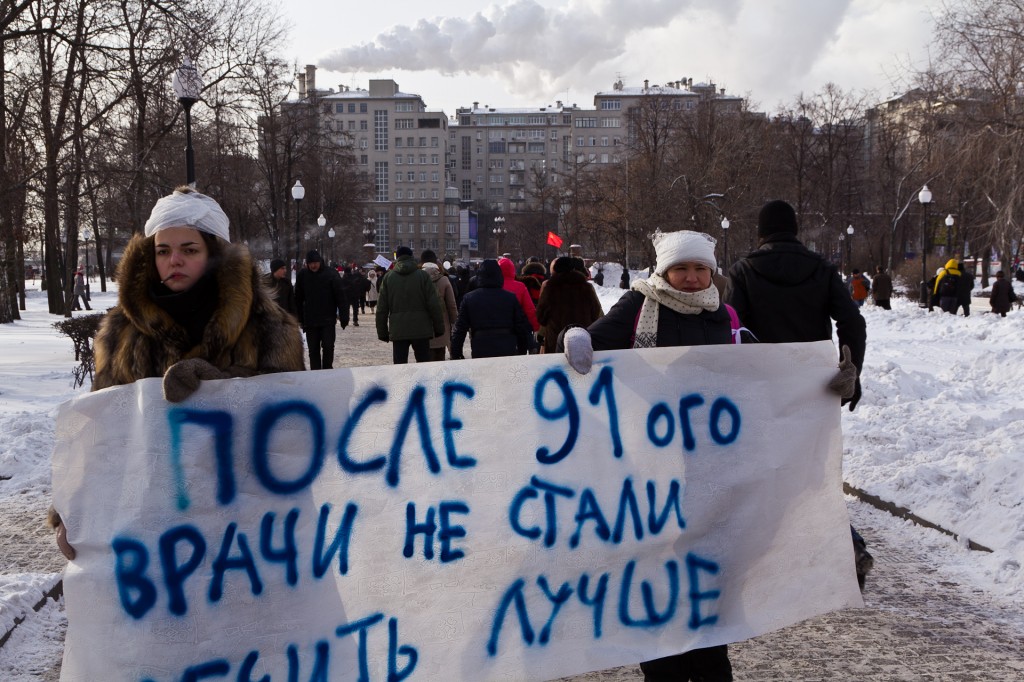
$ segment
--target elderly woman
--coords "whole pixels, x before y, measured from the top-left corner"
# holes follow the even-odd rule
[[[145,226],[144,234],[137,234],[128,242],[118,269],[118,305],[106,314],[95,340],[95,375],[92,390],[130,383],[143,378],[162,377],[165,398],[175,403],[184,400],[198,388],[200,381],[304,370],[303,347],[296,320],[277,305],[261,283],[261,276],[245,246],[230,243],[228,218],[214,199],[182,186],[157,202]],[[65,538],[63,525],[51,510],[51,524],[57,528],[59,546],[70,559],[74,553]]]
[[[724,344],[757,341],[748,331],[741,327],[734,311],[721,301],[719,291],[713,284],[712,277],[716,267],[715,240],[707,234],[690,231],[653,234],[657,262],[653,274],[645,280],[634,280],[631,287],[607,313],[585,329],[573,327],[565,332],[563,342],[568,361],[578,372],[590,372],[593,350]],[[733,678],[726,645],[686,651],[687,652],[641,663],[645,682],[730,682]],[[846,348],[846,360],[835,380],[829,385],[838,393],[852,394],[857,375]]]

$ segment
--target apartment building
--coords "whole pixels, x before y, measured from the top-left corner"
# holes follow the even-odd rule
[[[371,219],[376,249],[382,253],[389,253],[401,245],[409,246],[416,252],[429,248],[439,251],[458,249],[459,218],[457,207],[445,203],[446,163],[448,156],[448,117],[441,111],[428,111],[421,95],[403,92],[392,79],[370,80],[367,89],[341,87],[337,90],[316,90],[315,85],[315,66],[307,66],[305,73],[299,75],[298,102],[315,101],[320,109],[320,126],[323,135],[335,134],[340,143],[350,145],[358,164],[372,181],[373,190],[365,209],[365,217]]]
[[[440,253],[464,253],[466,234],[460,234],[460,210],[471,204],[490,215],[558,211],[559,181],[576,169],[620,163],[636,130],[633,123],[647,101],[684,113],[709,103],[725,111],[741,111],[743,98],[728,95],[712,83],[695,83],[689,78],[661,85],[625,86],[620,79],[610,90],[595,93],[592,109],[557,101],[553,106],[521,107],[493,107],[476,102],[470,107],[458,108],[450,121],[443,111],[428,111],[421,95],[403,92],[393,79],[371,80],[367,89],[341,87],[337,90],[316,90],[314,65],[298,75],[298,100],[290,104],[316,102],[321,112],[319,124],[323,134],[336,134],[339,142],[351,145],[357,162],[373,182],[373,195],[367,202],[365,215],[374,222],[376,249],[385,254],[404,244],[415,251],[430,248]]]

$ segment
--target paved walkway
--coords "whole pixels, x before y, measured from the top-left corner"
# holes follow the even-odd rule
[[[907,526],[895,533],[885,513],[848,497],[851,519],[867,540],[876,561],[865,592],[866,608],[831,614],[730,647],[736,682],[821,682],[842,681],[875,682],[1019,682],[1024,678],[1024,610],[955,583],[942,574],[943,557],[959,551],[948,539],[932,531]],[[0,510],[0,530],[10,541],[4,544],[12,550],[0,556],[0,574],[59,571],[63,563],[39,517],[27,518]],[[370,315],[357,326],[339,332],[336,367],[390,363],[391,346],[377,341]],[[563,682],[623,682],[643,679],[637,666],[625,667],[566,678]],[[29,673],[19,680],[58,681],[60,662],[56,659],[49,669]]]

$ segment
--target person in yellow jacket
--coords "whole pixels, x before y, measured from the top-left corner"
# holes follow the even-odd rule
[[[959,285],[962,274],[958,267],[958,260],[950,259],[942,270],[937,274],[932,294],[938,298],[940,308],[945,312],[955,315]]]

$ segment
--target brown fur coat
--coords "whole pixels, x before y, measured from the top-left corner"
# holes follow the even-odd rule
[[[191,348],[187,331],[153,301],[149,293],[151,284],[157,280],[154,258],[154,239],[136,235],[128,244],[118,268],[119,304],[106,315],[95,340],[96,370],[92,390],[130,383],[142,378],[161,377],[171,365],[183,359],[202,358],[234,377],[244,377],[267,373],[304,370],[303,347],[296,320],[276,304],[261,283],[260,276],[245,245],[225,244],[216,275],[219,297],[218,305],[204,331],[201,344]]]
[[[542,327],[539,333],[543,336],[544,353],[556,353],[556,343],[559,333],[570,324],[587,327],[603,315],[601,304],[593,287],[582,274],[574,271],[554,274],[544,283],[537,308],[537,319]]]

